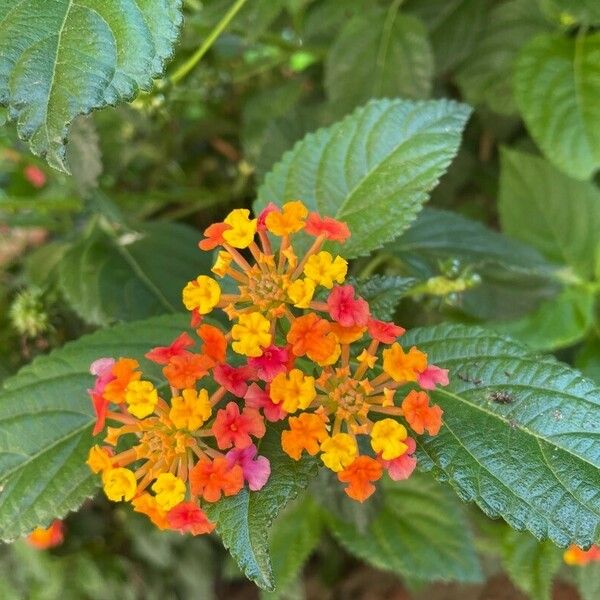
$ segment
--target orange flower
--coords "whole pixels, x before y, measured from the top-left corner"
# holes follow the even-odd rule
[[[396,342],[389,348],[383,351],[383,369],[385,373],[391,377],[394,381],[402,383],[410,381],[417,381],[418,374],[424,372],[427,367],[427,355],[419,350],[415,346],[411,347],[408,353],[405,353],[402,347]]]
[[[102,395],[107,401],[115,403],[121,403],[125,401],[125,391],[130,382],[141,379],[141,373],[138,371],[139,365],[138,361],[128,358],[121,358],[112,366],[112,375],[115,377],[105,387]]]
[[[593,545],[588,550],[584,550],[575,545],[571,545],[564,553],[563,558],[566,564],[574,566],[585,566],[591,562],[600,561],[600,547]]]
[[[294,320],[287,335],[287,341],[292,347],[293,354],[298,357],[306,355],[312,360],[318,362],[324,362],[334,353],[338,342],[329,322],[319,317],[314,313],[309,313],[303,316],[298,317]]]
[[[210,357],[203,354],[186,353],[185,354],[172,357],[168,364],[164,367],[163,372],[169,383],[173,387],[179,389],[194,387],[197,380],[203,377],[214,364],[213,360]]]
[[[323,235],[327,240],[336,241],[341,243],[345,242],[350,235],[350,231],[346,223],[337,220],[329,216],[321,217],[317,212],[311,212],[308,217],[305,224],[305,232],[316,237]]]
[[[47,528],[36,528],[27,538],[28,544],[40,550],[47,549],[60,545],[64,539],[64,527],[62,521],[57,519]]]
[[[213,250],[216,247],[225,243],[223,236],[223,233],[232,228],[229,224],[221,222],[219,223],[215,223],[209,226],[204,232],[205,238],[199,242],[199,248],[205,251]]]
[[[230,466],[225,457],[219,457],[212,461],[206,458],[199,461],[190,472],[190,481],[193,494],[201,496],[208,502],[216,502],[220,499],[222,494],[229,496],[237,494],[243,486],[244,481],[242,468],[238,464]]]
[[[227,342],[226,337],[219,328],[208,324],[203,324],[197,329],[197,333],[204,343],[202,351],[205,354],[216,362],[219,363],[224,361],[226,356]]]
[[[345,327],[337,323],[332,323],[331,326],[333,332],[341,344],[351,344],[360,339],[366,330],[366,327],[360,326],[356,326]]]
[[[170,510],[167,516],[169,527],[182,533],[190,533],[193,535],[199,535],[212,532],[216,526],[209,521],[206,515],[195,502],[182,502]]]
[[[423,434],[425,430],[432,436],[437,435],[441,427],[443,410],[438,405],[429,406],[429,398],[426,392],[411,390],[402,403],[402,407],[403,415],[410,426],[416,433]]]
[[[166,513],[158,504],[155,497],[146,492],[135,498],[131,502],[135,512],[145,514],[156,527],[162,530],[169,528]]]
[[[323,418],[319,415],[311,413],[303,413],[296,417],[290,417],[289,422],[290,430],[282,431],[282,448],[292,459],[299,460],[304,449],[311,455],[316,455],[320,449],[320,443],[324,441],[328,436]]]
[[[371,482],[376,481],[381,478],[383,471],[381,464],[376,460],[368,456],[358,456],[349,467],[338,473],[338,479],[342,482],[349,484],[344,490],[348,496],[358,501],[362,502],[372,495],[376,488]]]

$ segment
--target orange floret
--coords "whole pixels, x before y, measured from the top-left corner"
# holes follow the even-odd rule
[[[138,371],[139,365],[138,361],[128,358],[121,358],[112,366],[112,375],[115,377],[106,386],[103,391],[103,396],[107,401],[119,404],[125,401],[125,395],[126,389],[130,382],[141,379],[141,373]]]
[[[403,415],[410,426],[417,434],[423,434],[425,430],[432,436],[437,435],[441,427],[443,410],[438,405],[429,406],[429,396],[425,392],[413,390],[405,397],[402,403],[402,407]]]
[[[338,341],[329,322],[319,317],[314,313],[309,313],[303,316],[298,317],[294,320],[287,335],[287,341],[291,345],[293,354],[298,357],[306,355],[312,360],[318,362],[324,362],[335,352]]]
[[[227,346],[227,341],[225,336],[219,328],[208,324],[203,324],[197,329],[197,333],[204,343],[202,350],[203,353],[218,363],[225,361]]]
[[[179,389],[194,387],[196,381],[206,375],[209,369],[214,365],[214,361],[208,356],[201,354],[188,353],[178,356],[174,356],[164,368],[163,372],[169,383],[173,387]]]
[[[320,415],[309,413],[303,413],[296,417],[290,417],[289,422],[290,430],[283,431],[281,440],[283,450],[292,458],[296,460],[300,460],[303,450],[306,450],[310,455],[314,455],[318,453],[320,449],[320,445],[328,436],[324,420]]]
[[[368,456],[363,455],[356,458],[349,467],[338,473],[338,479],[342,482],[349,484],[345,489],[346,494],[357,501],[362,502],[372,495],[376,488],[372,483],[381,478],[383,471],[381,464],[376,460]]]

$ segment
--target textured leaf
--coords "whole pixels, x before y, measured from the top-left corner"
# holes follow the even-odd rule
[[[490,2],[486,0],[411,0],[403,5],[403,9],[410,13],[414,14],[421,19],[428,29],[435,56],[435,67],[438,72],[443,73],[459,65],[470,53],[481,36],[484,28]]]
[[[200,234],[187,226],[171,223],[148,223],[138,227],[136,232],[113,237],[96,225],[80,241],[75,244],[63,258],[60,265],[59,284],[68,302],[85,321],[95,324],[104,324],[117,320],[136,320],[167,312],[183,310],[181,291],[187,282],[208,269],[208,255],[199,251],[196,245]]]
[[[548,538],[562,546],[572,542],[585,547],[598,538],[600,518],[600,390],[578,372],[552,358],[529,354],[527,348],[512,340],[477,327],[444,324],[410,331],[402,338],[405,345],[416,344],[428,354],[431,362],[450,369],[451,386],[431,392],[432,399],[444,409],[444,424],[438,437],[420,440],[421,467],[432,470],[438,478],[448,481],[464,501],[475,501],[490,517],[503,517],[514,529],[530,531],[538,539]],[[498,393],[507,394],[497,403]]]
[[[271,476],[264,488],[258,492],[249,492],[247,488],[235,496],[224,498],[219,502],[206,507],[207,516],[218,523],[217,530],[224,543],[244,573],[262,589],[274,590],[274,577],[269,555],[269,540],[268,529],[282,508],[308,485],[309,479],[316,474],[316,461],[310,457],[296,462],[281,451],[281,430],[272,426],[258,445],[260,454],[268,457],[271,463]]]
[[[88,451],[93,443],[91,432],[94,419],[93,412],[86,390],[93,383],[88,371],[91,362],[99,357],[128,355],[140,359],[150,378],[154,379],[151,364],[143,360],[143,354],[151,347],[168,343],[187,327],[187,317],[177,315],[118,326],[83,337],[46,356],[38,358],[13,377],[6,380],[0,398],[0,540],[11,540],[28,533],[39,525],[47,525],[52,519],[64,517],[68,512],[75,509],[96,490],[98,478],[92,474],[85,463]]]
[[[561,170],[578,179],[588,179],[600,166],[600,105],[597,100],[600,95],[600,33],[570,38],[560,35],[541,35],[528,44],[521,52],[517,61],[514,78],[515,97],[529,131],[546,156]]]
[[[535,247],[553,261],[570,266],[579,275],[587,279],[593,277],[597,246],[600,239],[600,191],[593,184],[574,180],[561,173],[544,159],[516,151],[506,149],[502,153],[499,204],[499,212],[503,230],[512,236]]]
[[[440,274],[440,265],[448,260],[457,261],[459,270],[467,269],[481,277],[481,283],[461,294],[459,307],[465,312],[479,318],[514,318],[529,312],[543,300],[553,296],[558,290],[554,275],[555,267],[549,263],[534,249],[487,228],[478,222],[447,211],[425,208],[406,232],[396,241],[386,246],[385,251],[401,259],[403,264],[403,271],[422,280]]]
[[[431,91],[434,68],[433,53],[428,40],[426,29],[418,18],[398,13],[398,5],[394,4],[387,10],[374,7],[350,19],[342,28],[330,49],[325,62],[325,88],[330,99],[341,115],[372,98],[401,96],[411,98],[427,98]]]
[[[347,221],[353,235],[344,246],[344,256],[353,257],[367,253],[399,235],[414,218],[456,153],[461,133],[470,112],[467,106],[450,101],[429,101],[381,100],[370,102],[333,126],[308,135],[294,146],[266,177],[259,191],[255,209],[259,211],[270,202],[278,204],[294,198],[301,198],[311,209]]]
[[[549,541],[539,542],[529,534],[513,531],[509,531],[502,545],[502,560],[504,568],[514,584],[526,593],[531,600],[551,600],[553,579],[562,562],[562,551]]]
[[[377,319],[389,321],[393,319],[396,308],[400,300],[415,283],[415,279],[406,277],[394,276],[385,276],[375,275],[367,279],[352,282],[359,295],[368,301],[371,313]]]
[[[385,481],[383,505],[365,532],[361,533],[352,525],[341,520],[335,514],[329,514],[328,523],[335,536],[348,551],[378,568],[391,571],[399,575],[426,581],[448,580],[467,581],[480,581],[481,573],[471,534],[459,504],[446,489],[428,477],[415,475],[406,481],[396,483]]]
[[[130,99],[141,90],[150,89],[153,78],[161,73],[164,61],[170,56],[181,19],[180,0],[81,0],[77,4],[71,0],[42,1],[36,0],[0,0],[0,103],[9,107],[10,116],[18,119],[19,136],[29,141],[33,153],[47,156],[48,162],[57,169],[66,170],[64,142],[69,125],[75,117],[106,105]]]
[[[512,76],[515,60],[521,47],[537,34],[551,30],[551,26],[544,18],[536,2],[529,0],[510,0],[506,2],[496,4],[487,17],[486,25],[478,43],[471,54],[461,66],[457,74],[457,82],[467,101],[472,104],[485,104],[498,113],[509,114],[517,112],[517,107],[513,98],[513,89]]]
[[[489,323],[488,325],[500,333],[510,336],[526,344],[534,350],[545,351],[552,351],[573,345],[584,338],[593,325],[594,321],[594,315],[595,295],[587,288],[569,287],[556,297],[541,304],[535,312],[516,321]]]

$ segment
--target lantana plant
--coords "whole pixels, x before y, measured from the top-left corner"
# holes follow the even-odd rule
[[[318,457],[323,466],[337,474],[347,496],[362,503],[369,498],[385,472],[393,480],[408,479],[416,467],[416,435],[436,436],[442,425],[442,408],[431,403],[427,391],[448,384],[448,371],[428,363],[427,354],[416,347],[402,347],[403,327],[373,318],[368,304],[346,280],[348,263],[343,257],[322,248],[328,241],[343,245],[351,234],[345,223],[309,210],[301,201],[289,201],[279,208],[271,204],[253,219],[247,209],[235,209],[221,222],[209,226],[199,246],[203,252],[218,250],[212,271],[216,278],[200,275],[185,286],[181,295],[197,339],[184,332],[168,346],[149,349],[146,358],[161,365],[166,384],[158,388],[142,374],[137,360],[125,357],[101,357],[89,368],[96,377],[94,388],[89,391],[96,415],[94,433],[103,437],[89,452],[88,466],[101,476],[105,494],[111,501],[128,501],[158,527],[197,535],[211,532],[215,526],[204,512],[206,505],[237,494],[247,485],[250,491],[261,490],[272,474],[269,459],[260,455],[260,441],[270,427],[282,427],[280,438],[283,451],[297,462],[305,453]],[[229,318],[227,327],[206,317],[220,310]],[[308,238],[313,241],[303,254],[294,243]]]

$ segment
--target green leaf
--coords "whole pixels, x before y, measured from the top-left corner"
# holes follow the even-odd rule
[[[344,255],[349,258],[368,253],[397,236],[411,223],[457,152],[461,134],[470,113],[469,107],[450,101],[432,101],[381,100],[370,102],[333,126],[308,135],[294,146],[266,177],[258,192],[255,210],[259,211],[270,202],[278,204],[299,197],[313,210],[346,221],[353,235],[344,246]]]
[[[481,573],[471,534],[460,505],[446,489],[431,478],[421,475],[413,475],[409,480],[396,483],[385,480],[383,485],[384,497],[383,505],[365,532],[359,532],[353,525],[342,520],[336,514],[328,513],[328,524],[335,536],[347,550],[375,567],[393,572],[399,575],[427,581],[451,580],[472,582],[481,580]]]
[[[582,600],[597,600],[600,595],[600,563],[595,562],[584,567],[581,566],[573,567],[574,575],[578,590]]]
[[[120,236],[112,235],[96,224],[66,253],[60,264],[59,283],[64,296],[76,312],[87,322],[101,325],[117,320],[136,320],[167,312],[176,312],[183,310],[181,292],[186,283],[201,273],[209,271],[208,255],[199,251],[197,245],[199,234],[194,230],[181,224],[156,222],[140,225],[135,231],[126,233]]]
[[[481,283],[461,294],[459,308],[468,314],[484,319],[495,318],[515,318],[529,312],[543,300],[553,296],[558,290],[554,273],[556,268],[548,262],[535,250],[486,227],[478,222],[448,211],[426,208],[411,226],[399,239],[385,247],[385,251],[402,260],[402,271],[420,279],[427,279],[443,272],[442,265],[449,261],[455,263],[459,271],[467,271],[480,275]]]
[[[223,499],[217,503],[205,507],[209,518],[217,523],[217,530],[225,545],[247,577],[253,581],[262,589],[273,590],[275,583],[269,553],[269,540],[268,529],[283,507],[303,490],[316,473],[316,461],[310,457],[297,462],[287,456],[281,449],[281,428],[271,427],[258,445],[260,454],[269,458],[271,465],[271,475],[265,487],[260,492],[251,492],[246,488],[237,495]]]
[[[0,396],[0,420],[2,427],[0,444],[0,539],[9,541],[28,533],[38,526],[46,526],[53,518],[61,518],[76,508],[97,489],[98,481],[85,464],[89,448],[93,445],[92,430],[94,419],[92,407],[86,390],[91,386],[93,379],[88,370],[92,361],[103,356],[130,356],[140,360],[151,379],[160,380],[149,362],[142,357],[152,347],[169,343],[187,326],[187,317],[176,315],[118,326],[86,336],[34,361],[4,383]]]
[[[600,95],[600,33],[569,38],[559,35],[541,35],[528,44],[521,52],[517,61],[514,75],[515,97],[529,131],[546,156],[560,169],[577,179],[589,179],[600,166],[600,106],[597,100]]]
[[[460,64],[470,53],[482,35],[486,18],[491,18],[488,14],[489,0],[411,0],[403,5],[404,10],[419,17],[428,29],[435,56],[435,66],[438,73],[444,73]]]
[[[600,385],[600,339],[594,336],[589,338],[583,346],[582,346],[575,359],[575,366],[582,371],[585,376],[596,382],[596,384]]]
[[[574,180],[563,174],[542,158],[513,150],[504,149],[502,153],[499,200],[499,212],[503,230],[510,235],[532,245],[554,262],[570,266],[577,274],[586,279],[593,278],[597,244],[600,240],[600,192],[593,184]]]
[[[79,194],[85,197],[94,189],[98,187],[98,181],[103,169],[102,159],[99,144],[99,137],[93,122],[90,117],[77,117],[70,128],[70,138],[67,147],[67,162]]]
[[[451,385],[431,392],[432,400],[444,409],[443,426],[438,437],[419,440],[421,467],[432,470],[439,479],[448,481],[463,500],[476,502],[489,517],[502,517],[516,530],[528,530],[538,539],[549,538],[562,547],[572,542],[585,547],[598,538],[600,520],[600,390],[577,371],[551,358],[530,354],[527,348],[510,339],[477,327],[444,324],[407,332],[403,338],[404,346],[415,344],[427,353],[431,362],[450,370]]]
[[[426,29],[418,18],[398,13],[398,3],[393,3],[387,11],[376,7],[359,14],[348,21],[342,28],[329,51],[325,63],[325,88],[332,104],[343,114],[372,98],[401,96],[411,98],[426,98],[430,95],[434,70],[433,53],[428,40]]]
[[[457,82],[467,101],[472,104],[487,104],[493,111],[504,114],[517,113],[517,107],[513,98],[513,89],[512,76],[515,60],[521,47],[537,34],[550,30],[551,26],[544,18],[536,2],[529,0],[510,0],[506,2],[496,4],[487,16],[486,25],[478,43],[471,54],[461,66],[457,74]]]
[[[150,89],[153,78],[161,74],[165,60],[170,57],[181,19],[181,0],[82,0],[76,3],[71,0],[56,0],[52,2],[0,0],[0,104],[8,106],[10,117],[18,119],[19,136],[30,142],[31,151],[39,155],[46,155],[49,163],[57,169],[67,171],[64,143],[69,125],[75,117],[106,105],[133,98],[139,91]]]
[[[374,275],[367,279],[363,280],[353,280],[352,282],[359,295],[368,301],[371,313],[375,318],[386,321],[393,320],[396,309],[400,300],[415,283],[415,279],[408,277]]]
[[[283,512],[275,521],[271,529],[270,548],[275,585],[278,592],[284,592],[298,577],[303,566],[320,541],[323,523],[321,510],[310,496],[306,494]]]
[[[564,289],[560,295],[541,304],[535,312],[516,321],[502,322],[491,322],[486,325],[501,333],[510,336],[528,345],[531,349],[541,351],[552,351],[573,345],[584,338],[593,325],[594,319],[595,294],[587,288],[581,287],[569,287]]]
[[[514,584],[526,593],[531,600],[552,600],[552,585],[554,577],[562,563],[562,551],[549,541],[538,542],[535,538],[528,534],[514,531],[509,531],[502,545],[502,560],[504,568]]]

